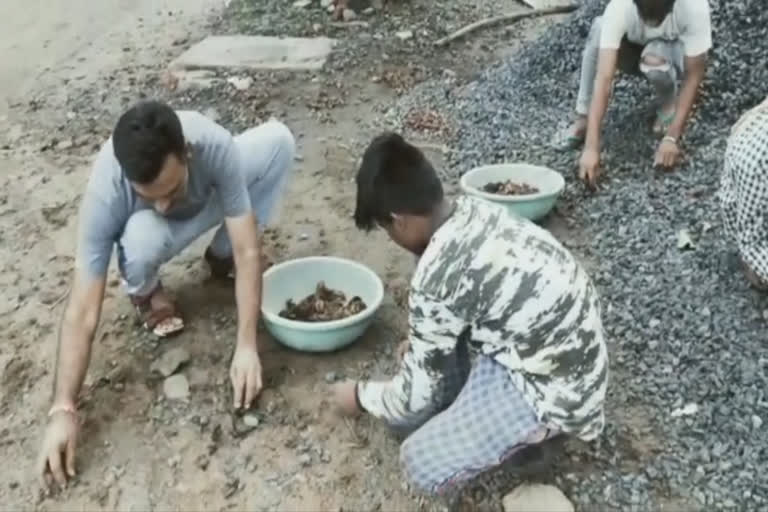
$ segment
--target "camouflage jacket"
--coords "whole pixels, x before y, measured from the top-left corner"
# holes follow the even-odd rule
[[[458,198],[454,213],[436,232],[418,264],[412,280],[409,301],[409,330],[410,346],[398,375],[388,381],[358,383],[358,400],[365,410],[397,427],[414,427],[445,407],[445,379],[449,378],[446,363],[458,353],[485,354],[508,368],[513,380],[542,423],[586,440],[594,439],[602,430],[604,422],[603,406],[608,376],[608,359],[601,321],[598,295],[584,269],[550,233],[531,222],[508,214],[503,208],[472,198]]]

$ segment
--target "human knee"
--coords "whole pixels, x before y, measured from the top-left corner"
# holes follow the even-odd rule
[[[668,61],[664,58],[660,56],[653,54],[646,54],[642,56],[642,63],[649,67],[654,68],[663,68],[669,65]]]
[[[288,127],[282,122],[276,120],[272,120],[268,122],[270,136],[276,152],[279,157],[289,162],[293,160],[296,149],[296,143],[294,135]]]
[[[121,247],[124,254],[124,266],[141,271],[148,268],[155,268],[164,260],[169,249],[170,239],[170,231],[166,220],[153,210],[147,209],[134,213],[129,219],[125,226],[120,242]]]

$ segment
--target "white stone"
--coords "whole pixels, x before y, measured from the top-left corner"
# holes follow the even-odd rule
[[[678,232],[677,243],[678,250],[695,249],[696,247],[690,233],[687,229],[683,229]]]
[[[178,92],[182,92],[195,89],[200,90],[208,89],[214,86],[220,80],[213,71],[201,70],[189,70],[187,71],[179,71],[172,74],[176,80],[176,85],[175,90]]]
[[[505,512],[575,512],[574,506],[562,492],[557,488],[551,485],[535,484],[523,484],[504,497],[502,501]]]
[[[326,9],[329,7],[333,7],[333,0],[320,0],[320,4],[322,8]]]
[[[245,91],[249,89],[253,84],[253,79],[250,77],[231,77],[226,81],[239,91]]]
[[[358,17],[356,12],[352,9],[347,8],[343,10],[342,17],[344,21],[350,21],[354,20]]]
[[[404,41],[413,38],[413,33],[410,29],[405,31],[400,31],[395,34],[397,38],[398,38]]]
[[[247,427],[254,428],[258,427],[260,423],[260,420],[258,416],[254,414],[245,414],[243,417],[243,422]]]
[[[309,0],[298,0],[293,3],[294,8],[305,8],[311,5],[313,1]]]
[[[761,428],[763,424],[763,421],[760,416],[756,415],[753,415],[751,419],[752,423],[754,429],[757,430]]]
[[[211,36],[193,46],[171,63],[170,69],[174,70],[197,69],[244,69],[317,70],[323,67],[337,40],[323,37],[306,38],[232,35],[230,36]]]
[[[671,417],[675,418],[685,416],[690,416],[694,415],[698,412],[699,406],[695,403],[689,403],[681,407],[676,409],[671,412]]]
[[[174,375],[165,379],[163,386],[163,390],[167,399],[172,400],[185,400],[189,395],[189,385],[185,375]]]

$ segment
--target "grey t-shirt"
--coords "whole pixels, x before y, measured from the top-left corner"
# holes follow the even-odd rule
[[[188,163],[189,175],[186,197],[178,201],[165,216],[177,220],[189,219],[200,212],[215,194],[222,207],[226,217],[235,217],[243,215],[251,211],[250,199],[239,153],[230,132],[198,112],[178,111],[186,143],[191,147],[191,156]],[[136,194],[123,172],[114,154],[111,137],[102,147],[95,160],[80,209],[78,244],[78,264],[89,277],[99,278],[106,275],[114,244],[118,241],[130,216],[140,210],[151,209],[152,205]]]

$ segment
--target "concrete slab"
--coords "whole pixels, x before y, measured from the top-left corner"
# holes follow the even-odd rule
[[[524,3],[534,9],[545,9],[549,8],[560,7],[573,4],[575,2],[572,0],[522,0]]]
[[[317,70],[323,67],[337,40],[322,37],[314,38],[304,38],[232,35],[233,36],[211,36],[193,46],[171,63],[170,68],[176,70],[209,69]]]

